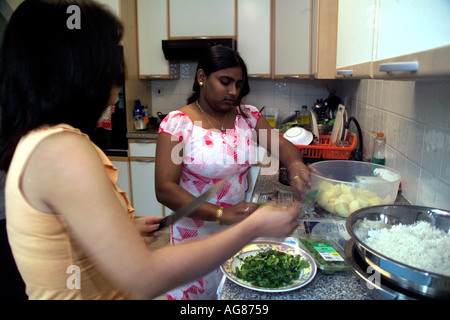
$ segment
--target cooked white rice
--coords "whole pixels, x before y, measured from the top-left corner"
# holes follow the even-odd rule
[[[395,225],[390,228],[372,229],[374,226],[371,222],[366,220],[360,224],[361,229],[367,232],[367,237],[365,243],[373,249],[386,256],[397,261],[419,269],[447,276],[450,276],[450,235],[439,229],[432,226],[427,222],[423,221],[419,221],[411,225]]]

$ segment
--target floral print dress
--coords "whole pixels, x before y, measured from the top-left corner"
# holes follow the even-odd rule
[[[163,132],[171,135],[174,141],[180,141],[179,148],[175,147],[172,153],[172,161],[183,166],[179,185],[194,196],[198,196],[218,181],[227,177],[228,181],[214,197],[209,200],[210,203],[226,208],[243,201],[247,185],[247,174],[251,165],[256,163],[256,122],[261,116],[256,107],[248,105],[242,105],[235,119],[234,127],[223,132],[217,130],[203,129],[200,122],[193,122],[186,114],[179,110],[170,112],[160,124],[159,133]],[[171,300],[189,300],[216,299],[216,291],[222,276],[222,272],[218,269],[200,279],[182,286],[167,293],[167,298]],[[184,217],[171,226],[171,244],[176,245],[197,238],[203,238],[227,227],[218,225],[213,221],[207,221]],[[178,151],[182,148],[183,152],[181,157]]]

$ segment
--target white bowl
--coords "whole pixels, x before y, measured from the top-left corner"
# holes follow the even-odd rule
[[[289,141],[296,145],[308,145],[312,142],[313,138],[313,134],[309,131],[303,128],[299,127],[293,127],[286,131],[283,137]]]

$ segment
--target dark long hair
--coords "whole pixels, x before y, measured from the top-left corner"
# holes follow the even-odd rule
[[[96,123],[107,106],[112,86],[123,80],[123,61],[119,46],[123,33],[123,27],[115,15],[94,1],[84,0],[26,0],[14,12],[6,29],[0,55],[0,94],[1,116],[0,141],[0,169],[7,171],[16,146],[21,137],[28,132],[41,126],[65,123],[82,130],[95,128]],[[71,5],[76,5],[80,10],[79,30],[69,28],[67,22],[73,13],[67,9]]]
[[[197,71],[202,68],[206,76],[208,76],[212,73],[220,70],[238,66],[241,67],[243,76],[243,84],[237,100],[237,104],[240,105],[243,98],[250,93],[250,89],[248,80],[248,76],[246,64],[240,56],[238,52],[228,47],[220,45],[216,45],[205,50],[200,57],[197,66]],[[188,98],[187,103],[190,104],[198,100],[200,93],[200,87],[196,75],[193,86],[193,94]]]

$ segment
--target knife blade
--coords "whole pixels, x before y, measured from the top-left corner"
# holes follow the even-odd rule
[[[171,225],[180,219],[190,214],[191,213],[202,204],[208,200],[214,195],[216,194],[219,189],[223,186],[228,179],[225,178],[216,183],[203,193],[199,196],[187,204],[183,206],[177,210],[172,214],[166,217],[160,221],[157,231],[170,225]]]

